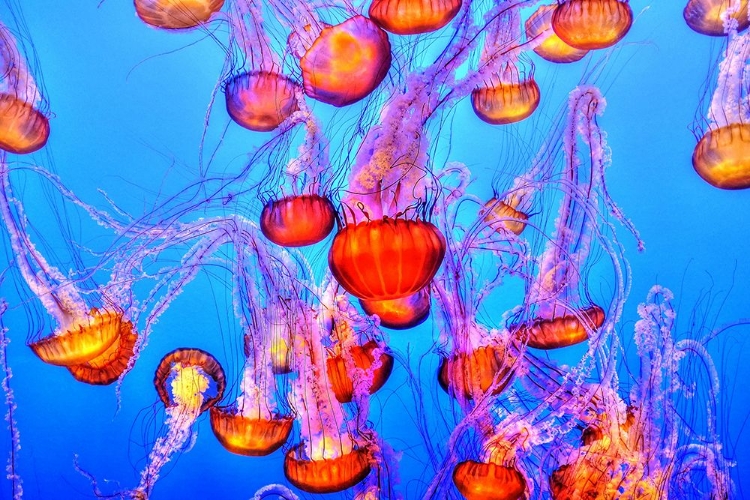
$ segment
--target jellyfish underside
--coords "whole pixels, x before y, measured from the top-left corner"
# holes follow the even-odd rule
[[[490,124],[496,125],[516,123],[529,117],[537,109],[540,99],[540,90],[532,76],[516,83],[499,82],[491,86],[474,89],[471,96],[472,106],[477,116],[484,121]]]
[[[453,469],[453,481],[457,488],[467,500],[518,500],[524,497],[526,486],[526,482],[523,476],[514,468],[495,464],[491,462],[487,463],[468,460],[460,463]]]
[[[210,419],[212,430],[221,444],[228,450],[236,454],[248,456],[265,456],[280,448],[287,441],[292,429],[293,417],[274,415],[270,419],[243,415],[233,407],[219,407],[215,406],[210,409]]]
[[[745,189],[750,187],[750,124],[740,123],[733,123],[726,126],[709,130],[698,143],[694,150],[692,160],[693,166],[697,173],[708,183],[718,188],[734,190],[739,189]]]
[[[689,0],[683,11],[683,16],[688,26],[695,31],[702,34],[710,36],[726,36],[726,30],[722,19],[722,15],[727,9],[733,0]],[[736,12],[732,13],[731,17],[736,20],[738,32],[746,29],[750,24],[750,19],[748,19],[748,0],[740,0],[740,9]]]
[[[516,336],[519,340],[526,342],[529,347],[546,350],[570,346],[583,342],[589,338],[589,332],[598,329],[603,323],[605,318],[604,311],[595,304],[587,308],[579,310],[577,314],[567,313],[549,318],[539,318],[528,324],[518,326],[514,328]]]
[[[549,35],[538,45],[533,49],[536,54],[548,61],[555,63],[570,63],[575,62],[583,58],[588,52],[588,50],[575,48],[566,43],[551,30],[551,21],[556,5],[542,5],[529,18],[525,24],[527,38],[531,39],[541,35],[545,30],[549,30]]]
[[[277,245],[289,247],[296,247],[305,246],[317,243],[325,239],[332,230],[335,222],[335,210],[331,202],[325,197],[318,195],[300,195],[286,197],[280,200],[268,202],[261,213],[260,222],[260,228],[265,237]]]
[[[380,320],[380,326],[388,328],[398,330],[410,329],[424,322],[429,315],[431,305],[429,289],[426,287],[413,294],[402,298],[387,300],[364,300],[360,299],[360,304],[367,315],[377,315]]]
[[[0,149],[15,154],[27,154],[38,150],[46,144],[50,131],[49,120],[38,110],[28,103],[11,94],[0,93]]]
[[[143,22],[154,27],[171,30],[194,28],[209,21],[212,15],[220,11],[224,4],[224,0],[135,0],[136,13]]]
[[[284,474],[291,484],[304,491],[311,493],[332,493],[345,490],[359,483],[369,474],[371,469],[370,460],[370,455],[366,447],[356,448],[335,458],[306,459],[300,456],[301,445],[292,448],[286,453],[284,461]]]
[[[575,48],[586,50],[602,49],[614,45],[626,35],[632,25],[633,15],[629,4],[623,0],[569,0],[566,2],[558,5],[552,17],[551,23],[555,34],[566,43]]]
[[[252,131],[265,132],[274,130],[293,113],[298,110],[295,92],[296,84],[286,77],[278,73],[267,71],[256,71],[239,74],[226,82],[225,89],[226,105],[229,116],[239,125]]]
[[[369,9],[369,16],[382,28],[392,33],[400,35],[406,35],[426,33],[438,30],[446,25],[456,16],[462,5],[462,0],[374,0]]]

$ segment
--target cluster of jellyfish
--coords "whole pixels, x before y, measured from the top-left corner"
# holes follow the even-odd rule
[[[716,429],[718,381],[706,344],[715,336],[677,339],[671,291],[655,286],[641,306],[632,336],[640,362],[623,384],[617,365],[622,342],[617,327],[627,296],[630,273],[617,232],[621,228],[642,247],[638,233],[609,195],[605,181],[611,155],[599,123],[607,102],[596,86],[583,84],[572,90],[555,128],[523,170],[494,179],[495,195],[487,201],[466,193],[473,174],[459,162],[434,162],[447,114],[456,103],[468,97],[478,118],[499,127],[529,118],[543,99],[529,55],[532,51],[549,64],[574,64],[592,51],[606,50],[625,38],[635,18],[628,0],[563,0],[548,5],[532,0],[374,0],[364,10],[344,1],[332,6],[283,0],[135,0],[135,11],[145,24],[164,30],[210,30],[213,22],[228,26],[226,73],[221,83],[230,120],[252,133],[268,135],[240,173],[222,177],[199,176],[186,190],[205,194],[201,200],[168,199],[140,216],[96,208],[69,190],[55,173],[21,158],[45,147],[50,131],[50,113],[28,45],[15,28],[0,24],[0,223],[13,255],[0,279],[27,287],[55,324],[27,341],[39,361],[64,368],[80,383],[118,387],[136,364],[162,314],[206,267],[220,265],[231,272],[232,313],[243,332],[244,359],[240,373],[227,373],[215,355],[187,345],[164,355],[153,377],[156,394],[166,408],[164,432],[154,442],[138,484],[115,491],[102,491],[100,478],[88,475],[97,497],[148,499],[167,463],[185,449],[205,412],[214,436],[228,452],[252,458],[282,451],[285,484],[270,484],[254,498],[348,491],[356,499],[399,498],[397,450],[379,436],[369,420],[370,400],[404,364],[388,343],[390,333],[433,321],[439,331],[437,383],[452,399],[452,414],[442,442],[431,442],[434,472],[421,493],[426,498],[466,498],[472,500],[730,498],[734,486]],[[690,0],[684,10],[685,22],[697,32],[727,40],[707,118],[707,126],[693,153],[693,167],[706,182],[723,189],[750,188],[750,129],[747,89],[750,47],[747,0]],[[91,284],[86,268],[65,274],[33,241],[23,201],[14,191],[14,175],[36,175],[112,234],[112,242],[96,264],[97,276],[106,271],[109,282]],[[0,353],[13,447],[8,470],[14,498],[22,498],[21,471],[14,467],[21,446],[4,346],[15,333],[0,327]],[[357,125],[333,138],[309,104],[314,100],[341,109],[361,101]],[[692,429],[678,412],[700,370],[707,372],[705,429]],[[523,282],[523,293],[512,310],[481,315],[485,299],[510,278]],[[588,290],[599,279],[593,261],[611,277],[611,298],[595,304]],[[576,363],[565,366],[546,354],[578,344],[587,346]],[[408,56],[422,45],[443,45],[425,65]],[[227,210],[225,194],[244,192],[243,210]],[[166,252],[180,254],[178,262],[148,273]],[[327,251],[327,265],[322,272],[313,259]],[[143,276],[150,278],[147,294],[134,285]],[[250,183],[249,172],[263,170],[262,183]]]

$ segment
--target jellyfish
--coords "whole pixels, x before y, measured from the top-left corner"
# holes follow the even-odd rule
[[[487,463],[468,460],[456,465],[453,474],[453,480],[462,495],[469,500],[518,500],[524,498],[526,489],[526,483],[524,477],[514,468],[496,464],[492,462]]]
[[[633,13],[627,0],[566,0],[558,5],[553,14],[551,24],[556,35],[563,41],[572,47],[584,50],[590,50],[606,48],[615,44],[627,34],[633,22]]]
[[[170,30],[188,29],[200,26],[209,21],[223,6],[225,0],[134,0],[137,15],[143,22],[153,27]]]
[[[504,62],[500,70],[496,72],[480,87],[472,91],[471,98],[472,106],[476,115],[485,122],[496,125],[515,123],[528,118],[538,107],[540,100],[540,89],[533,77],[533,68],[527,73],[522,69],[523,62],[512,52]],[[509,46],[516,40],[520,39],[520,16],[516,10],[509,10],[501,16],[500,21],[491,25],[486,34],[480,64],[484,64],[489,58],[493,57],[497,46]]]
[[[564,42],[552,29],[551,23],[553,14],[556,9],[556,5],[542,5],[528,18],[525,24],[526,35],[529,40],[540,36],[544,40],[533,48],[534,52],[546,60],[555,63],[568,63],[575,62],[582,59],[589,51],[585,49],[579,49],[571,46]]]
[[[295,345],[299,374],[305,374],[293,382],[294,406],[299,416],[302,442],[287,451],[284,461],[284,473],[289,482],[303,491],[314,493],[331,493],[345,490],[361,482],[370,474],[373,454],[377,447],[371,439],[359,436],[345,427],[344,409],[329,390],[329,379],[326,374],[325,357],[321,336],[332,327],[331,318],[323,304],[331,304],[330,299],[313,308],[297,309],[297,324],[301,329],[301,341]],[[357,421],[366,417],[366,410]],[[327,289],[333,290],[331,283]]]
[[[8,27],[0,23],[0,150],[15,154],[27,154],[41,149],[47,142],[50,131],[49,120],[44,111],[45,102],[28,68],[26,60]]]
[[[224,371],[216,359],[207,352],[193,348],[180,348],[169,353],[163,357],[155,372],[154,385],[161,400],[165,404],[167,433],[157,439],[149,455],[147,467],[141,472],[139,484],[131,494],[147,498],[158,480],[162,468],[172,459],[173,455],[184,447],[191,435],[192,427],[199,415],[211,407],[222,398],[226,383]]]
[[[497,231],[510,231],[519,237],[526,227],[529,216],[524,212],[518,209],[518,206],[521,201],[519,196],[511,194],[506,202],[493,197],[485,204],[486,214],[483,220],[488,223]]]
[[[275,130],[295,112],[299,109],[297,92],[299,87],[292,79],[283,74],[279,56],[274,52],[263,25],[262,11],[257,3],[251,0],[232,2],[229,13],[232,30],[231,40],[240,53],[241,69],[233,71],[233,75],[227,78],[224,84],[227,112],[234,122],[252,131],[265,132]]]
[[[745,189],[750,187],[750,126],[746,87],[748,62],[750,55],[750,36],[746,33],[730,35],[724,60],[719,64],[718,83],[712,97],[708,115],[709,122],[708,129],[699,141],[693,152],[692,161],[693,167],[700,177],[712,186],[723,189]]]
[[[683,12],[684,20],[690,28],[699,33],[710,36],[726,36],[728,32],[733,31],[740,32],[746,29],[750,24],[748,17],[748,0],[688,0]]]
[[[274,325],[279,324],[279,315],[290,305],[278,297],[281,290],[289,289],[288,281],[293,275],[283,263],[290,261],[279,251],[264,247],[264,241],[253,226],[246,224],[234,233],[235,265],[233,272],[235,303],[245,337],[245,364],[240,385],[240,394],[235,402],[228,406],[213,406],[210,411],[212,430],[222,445],[233,453],[249,456],[263,456],[272,453],[286,443],[292,430],[294,419],[287,411],[280,410],[273,395],[276,387],[274,372],[280,372],[275,368],[278,357],[274,350]],[[266,278],[262,284],[254,285],[252,271],[260,271]]]
[[[441,0],[434,2],[427,0],[373,0],[369,9],[369,17],[385,30],[398,35],[422,34],[438,30],[447,25],[458,13],[462,5],[462,0]]]
[[[605,103],[599,91],[592,87],[580,87],[571,93],[569,103],[570,108],[564,143],[566,158],[563,196],[553,238],[547,243],[547,247],[540,259],[537,277],[533,280],[527,302],[537,309],[535,320],[511,326],[515,335],[532,347],[540,349],[554,349],[583,342],[601,327],[606,319],[603,309],[597,304],[581,305],[577,288],[583,271],[583,267],[592,245],[592,233],[597,222],[594,218],[599,202],[608,205],[622,223],[632,230],[631,226],[607,196],[603,178],[608,156],[604,139],[595,121],[595,117],[602,112]],[[580,130],[582,140],[590,149],[590,158],[583,162],[577,158],[578,153],[577,136]]]

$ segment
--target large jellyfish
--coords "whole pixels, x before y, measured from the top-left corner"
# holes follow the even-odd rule
[[[719,65],[718,83],[712,97],[708,114],[708,129],[698,143],[693,152],[692,163],[695,170],[709,184],[722,189],[745,189],[750,187],[750,113],[748,106],[748,60],[750,56],[750,35],[746,32],[739,34],[732,32],[729,36],[724,59]]]
[[[171,30],[195,28],[207,22],[217,13],[221,10],[225,0],[135,0],[134,3],[137,15],[144,23],[157,28]]]

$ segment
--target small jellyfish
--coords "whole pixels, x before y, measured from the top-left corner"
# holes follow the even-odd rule
[[[330,269],[337,281],[352,295],[364,300],[391,300],[411,295],[428,285],[439,269],[445,254],[446,241],[440,231],[431,223],[424,220],[411,220],[385,217],[380,220],[364,221],[354,225],[346,225],[335,236],[328,257]]]
[[[499,342],[479,347],[468,352],[459,351],[446,358],[442,358],[438,372],[438,380],[441,388],[454,397],[469,400],[474,399],[476,395],[484,395],[492,387],[492,395],[499,395],[512,380],[514,357],[509,353],[507,348]]]
[[[378,316],[382,327],[398,330],[408,329],[413,328],[424,322],[429,316],[431,305],[431,299],[428,285],[412,295],[396,299],[386,300],[359,300],[360,305],[365,313],[370,316],[374,315]]]
[[[471,459],[457,464],[453,472],[453,481],[457,488],[467,500],[519,500],[526,497],[526,482],[522,474],[513,467],[508,467],[490,462],[478,462]]]
[[[327,197],[313,194],[288,196],[279,200],[269,201],[264,208],[260,217],[260,227],[263,235],[275,244],[287,247],[295,247],[311,245],[320,242],[328,236],[334,227],[336,213],[333,205]]]
[[[483,219],[494,229],[499,232],[509,231],[519,236],[527,226],[528,215],[522,211],[518,210],[519,198],[512,196],[505,201],[492,197],[485,205],[486,214]]]
[[[147,467],[141,472],[140,483],[132,494],[148,497],[159,477],[161,470],[171,459],[174,454],[182,449],[188,441],[192,433],[192,427],[200,414],[210,408],[222,398],[226,383],[224,371],[216,359],[205,351],[193,348],[179,348],[165,355],[158,366],[154,378],[154,385],[160,398],[166,407],[166,435],[158,437],[149,455]]]
[[[209,21],[213,15],[220,11],[224,4],[224,0],[134,0],[137,16],[145,23],[154,27],[171,30],[195,28]]]
[[[353,371],[348,365],[352,364],[354,369],[370,375],[370,384],[367,390],[371,395],[383,387],[392,372],[394,360],[392,356],[385,347],[374,340],[370,340],[362,345],[352,345],[348,347],[341,347],[331,355],[326,360],[326,369],[332,390],[337,400],[342,403],[351,402],[355,391],[352,373]]]
[[[42,97],[27,66],[25,58],[20,52],[15,39],[8,28],[0,22],[0,149],[15,154],[27,154],[38,150],[46,144],[50,131],[49,118],[41,111]]]
[[[748,17],[748,0],[689,0],[683,11],[683,16],[688,26],[695,31],[702,34],[712,36],[726,36],[730,30],[738,32],[745,30],[750,24]]]
[[[529,117],[538,107],[540,100],[540,90],[534,78],[532,65],[530,71],[526,72],[522,67],[530,63],[522,61],[513,51],[499,57],[501,61],[500,68],[493,72],[489,79],[485,80],[482,85],[472,91],[471,96],[472,106],[476,115],[485,122],[495,125],[516,123]],[[498,57],[499,48],[512,46],[520,37],[520,18],[517,9],[510,9],[500,17],[500,22],[494,23],[488,28],[480,60],[480,66],[486,65],[494,58]]]
[[[384,29],[392,33],[400,35],[406,35],[426,33],[438,30],[446,25],[456,16],[462,5],[462,0],[373,0],[369,9],[369,17]]]
[[[553,312],[550,318],[539,318],[531,323],[519,326],[514,332],[520,339],[527,339],[527,345],[534,348],[546,350],[559,348],[577,344],[587,340],[590,332],[598,330],[604,324],[605,314],[602,308],[594,304],[588,307],[569,312]]]
[[[273,50],[269,39],[263,27],[262,11],[254,0],[232,2],[228,16],[231,28],[230,44],[238,52],[239,60],[244,62],[243,66],[234,70],[224,83],[224,89],[227,113],[239,125],[252,131],[265,132],[275,130],[295,112],[299,110],[297,93],[300,88],[298,84],[282,73],[280,57]]]
[[[542,5],[527,19],[525,26],[527,39],[532,39],[538,37],[543,37],[543,41],[533,48],[534,52],[546,60],[555,63],[568,63],[575,62],[583,58],[588,52],[588,50],[575,48],[567,44],[557,35],[554,32],[551,25],[552,17],[557,5]]]
[[[300,60],[305,93],[313,99],[339,107],[350,105],[368,96],[382,81],[388,72],[391,62],[391,47],[386,33],[371,20],[359,14],[339,24],[323,27],[314,41],[304,54]]]
[[[562,40],[572,47],[584,50],[590,50],[606,48],[615,44],[625,36],[631,27],[633,20],[632,10],[627,0],[567,0],[557,6],[553,14],[551,22],[554,32]]]

